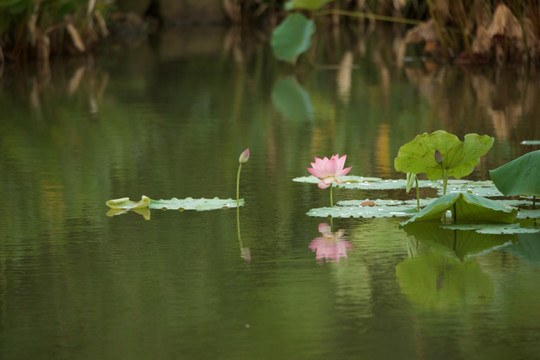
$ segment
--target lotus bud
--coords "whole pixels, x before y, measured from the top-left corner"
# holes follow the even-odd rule
[[[443,155],[437,150],[435,150],[435,159],[438,164],[442,164],[443,162]]]
[[[246,163],[248,161],[250,154],[249,148],[246,148],[241,154],[239,158],[239,163],[242,164]]]

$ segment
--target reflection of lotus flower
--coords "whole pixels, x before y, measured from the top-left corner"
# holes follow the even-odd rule
[[[350,167],[344,169],[344,165],[346,160],[347,155],[340,157],[339,154],[335,154],[329,160],[326,156],[322,159],[315,157],[315,162],[310,164],[312,167],[307,169],[311,174],[321,180],[318,184],[318,187],[322,189],[328,188],[334,181],[338,183],[343,183],[343,179],[338,178],[347,174],[351,169]]]
[[[319,226],[319,230],[323,236],[313,239],[308,247],[316,252],[316,259],[319,260],[324,259],[328,261],[334,261],[339,262],[342,257],[347,258],[347,249],[353,246],[343,238],[344,230],[340,230],[335,233],[331,232],[331,227],[325,223],[321,223]]]

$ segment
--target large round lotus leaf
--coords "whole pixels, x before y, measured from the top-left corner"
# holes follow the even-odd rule
[[[517,209],[499,202],[468,193],[452,193],[443,196],[431,203],[406,222],[400,224],[404,226],[409,223],[419,221],[439,221],[445,213],[450,210],[454,216],[454,209],[455,211],[456,223],[512,223],[516,217],[517,213]]]
[[[304,16],[297,13],[289,15],[281,24],[274,29],[271,40],[271,45],[275,56],[280,59],[291,63],[295,63],[298,56],[307,50],[311,45],[311,37],[315,31],[315,25],[313,20],[309,20]]]
[[[528,153],[503,165],[496,169],[490,171],[490,175],[496,187],[506,196],[519,195],[540,196],[540,150],[536,150]]]
[[[438,130],[430,134],[426,133],[417,136],[410,142],[400,147],[398,154],[394,161],[395,169],[400,172],[417,174],[426,173],[427,177],[432,180],[443,179],[441,165],[436,162],[435,155],[436,150],[440,152],[443,160],[442,165],[448,171],[448,175],[458,179],[471,173],[479,161],[480,157],[489,151],[495,139],[486,135],[467,134],[463,143],[454,135],[442,130]]]
[[[305,10],[310,10],[312,11],[317,10],[321,8],[326,4],[335,0],[289,0],[285,5],[285,9],[288,10],[300,9]]]

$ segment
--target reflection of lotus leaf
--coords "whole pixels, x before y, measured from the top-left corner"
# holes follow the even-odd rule
[[[517,209],[501,203],[468,193],[450,193],[439,198],[423,209],[410,219],[402,224],[403,226],[409,223],[419,221],[440,221],[441,217],[450,209],[456,221],[460,223],[465,222],[486,223],[509,223],[513,222],[517,214]]]
[[[406,259],[396,266],[396,275],[403,293],[407,295],[411,301],[427,309],[444,309],[456,306],[471,305],[489,302],[493,295],[493,286],[488,276],[482,272],[478,264],[472,261],[464,262],[435,253],[429,253],[429,255]]]
[[[497,248],[509,242],[516,242],[518,237],[514,234],[481,234],[473,230],[449,230],[441,228],[439,223],[411,223],[402,228],[410,235],[413,235],[417,240],[427,245],[433,249],[446,254],[450,253],[454,254],[457,258],[462,259]]]
[[[536,233],[537,234],[519,234],[519,242],[515,244],[510,245],[504,248],[506,250],[524,259],[537,264],[540,265],[540,234]]]
[[[506,196],[517,195],[540,196],[540,150],[536,150],[528,153],[503,165],[496,169],[490,171],[490,175],[495,185]]]
[[[314,116],[314,111],[310,95],[297,81],[293,76],[290,76],[279,80],[275,83],[272,92],[272,102],[279,112],[289,121],[297,121],[301,122],[306,121],[312,121]]]

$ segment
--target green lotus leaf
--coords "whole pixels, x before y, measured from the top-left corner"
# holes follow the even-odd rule
[[[294,9],[308,10],[313,11],[318,10],[324,6],[324,5],[333,1],[335,0],[289,0],[285,5],[285,9],[288,10],[296,10]]]
[[[442,179],[443,177],[441,166],[435,159],[435,151],[437,150],[441,153],[443,161],[442,166],[448,171],[448,175],[458,179],[471,173],[479,161],[480,156],[484,155],[493,146],[494,138],[485,135],[469,134],[465,135],[465,141],[461,142],[458,137],[443,130],[438,130],[430,134],[426,133],[417,136],[410,142],[400,147],[398,154],[394,161],[395,170],[406,173],[410,172],[416,174],[425,173],[429,179],[433,180]]]
[[[452,193],[440,197],[427,206],[406,222],[402,223],[401,227],[409,223],[420,221],[435,221],[439,222],[449,209],[455,216],[457,223],[512,223],[516,217],[518,210],[510,206],[469,193]]]
[[[143,195],[139,201],[132,201],[127,197],[115,199],[110,200],[105,203],[112,209],[123,210],[131,210],[145,208],[149,206],[151,200],[148,196]]]
[[[536,233],[540,233],[540,228],[520,227],[520,224],[514,224],[453,224],[443,225],[439,226],[443,229],[452,230],[473,230],[480,234],[515,234]]]
[[[540,209],[520,209],[516,218],[519,219],[540,219]]]
[[[337,206],[331,207],[315,208],[308,211],[307,215],[317,217],[349,218],[380,218],[403,217],[410,217],[417,213],[416,206],[416,200],[399,201],[397,200],[372,200],[366,199],[364,200],[354,200],[338,201]],[[430,203],[433,199],[421,199],[421,207]]]
[[[535,146],[540,145],[540,140],[526,140],[519,143],[522,145],[526,145]]]
[[[191,210],[202,211],[223,209],[232,208],[236,208],[236,200],[232,199],[218,199],[220,198],[206,199],[204,198],[196,199],[190,197],[183,199],[174,198],[166,200],[152,200],[148,207],[151,209],[176,210]],[[239,205],[244,206],[244,200],[240,198]]]
[[[309,20],[302,14],[295,13],[289,15],[283,22],[274,29],[271,40],[271,44],[274,54],[277,58],[291,63],[295,63],[299,55],[308,50],[311,45],[311,37],[315,32],[315,25],[313,20]]]
[[[495,185],[501,193],[507,196],[517,195],[540,196],[540,150],[536,150],[528,153],[501,166],[493,170],[490,170],[490,175]]]
[[[190,210],[203,211],[232,208],[236,208],[236,200],[232,199],[221,199],[217,198],[209,199],[202,198],[198,199],[194,199],[190,197],[183,199],[174,198],[166,200],[153,200],[143,195],[141,201],[137,202],[130,201],[129,198],[124,198],[107,201],[107,205],[112,209],[119,210],[138,210],[143,208],[169,210]],[[239,205],[244,206],[244,199],[239,199]]]
[[[314,115],[314,111],[309,92],[302,88],[293,75],[279,80],[275,83],[271,95],[273,104],[286,119],[290,121],[313,121]]]
[[[500,197],[504,196],[495,186],[492,181],[472,181],[452,180],[448,182],[447,193],[458,192],[467,192],[476,195],[484,197]],[[438,187],[438,195],[443,195],[443,191],[442,187]]]

